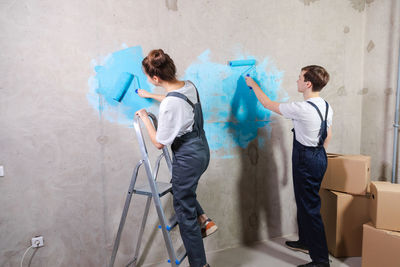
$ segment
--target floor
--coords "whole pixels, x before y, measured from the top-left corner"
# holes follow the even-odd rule
[[[292,237],[281,237],[270,240],[257,243],[250,247],[239,247],[208,253],[207,254],[207,260],[211,267],[262,267],[266,266],[277,267],[295,266],[309,262],[310,260],[309,256],[301,252],[293,251],[285,247],[284,242],[287,240],[292,240],[296,237]],[[361,257],[356,257],[340,259],[330,256],[331,262],[331,267],[361,267]],[[171,265],[165,262],[160,264],[142,265],[148,267],[170,267]],[[183,263],[180,265],[185,267],[189,266],[187,259],[185,259]]]

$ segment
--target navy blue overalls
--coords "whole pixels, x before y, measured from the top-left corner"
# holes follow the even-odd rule
[[[200,227],[197,220],[198,215],[205,214],[196,198],[196,190],[200,177],[208,167],[210,156],[209,148],[203,127],[203,115],[198,92],[195,86],[198,101],[195,105],[183,94],[176,92],[169,92],[166,97],[178,97],[186,101],[193,108],[194,118],[193,130],[175,139],[171,146],[173,154],[172,175],[173,204],[178,221],[182,239],[187,252],[189,262],[191,267],[201,267],[207,264],[205,252]]]
[[[326,101],[326,111],[324,120],[320,111],[314,103],[307,101],[310,104],[317,110],[321,120],[321,125],[319,133],[319,144],[315,147],[304,146],[296,140],[294,128],[293,131],[293,148],[292,159],[293,179],[295,196],[297,207],[297,217],[299,236],[299,241],[308,247],[310,256],[313,262],[329,262],[327,245],[324,227],[321,217],[320,212],[321,203],[319,195],[320,186],[327,167],[327,159],[326,152],[323,146],[325,140],[327,136],[327,117],[329,105]]]

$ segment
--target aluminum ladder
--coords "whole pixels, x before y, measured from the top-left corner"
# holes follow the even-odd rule
[[[147,219],[152,198],[153,199],[160,223],[159,227],[162,231],[169,258],[168,262],[171,263],[171,267],[177,267],[183,261],[186,256],[186,251],[183,245],[176,251],[173,246],[170,234],[170,232],[177,224],[176,216],[174,214],[168,221],[166,218],[161,203],[160,198],[168,193],[172,192],[172,183],[158,182],[157,177],[160,164],[163,157],[165,159],[171,176],[172,176],[172,165],[170,155],[166,146],[162,149],[162,153],[158,156],[153,170],[152,170],[145,143],[140,126],[140,118],[136,115],[134,119],[134,127],[139,145],[142,158],[136,165],[133,172],[120,222],[116,238],[115,239],[110,263],[108,267],[113,267],[120,242],[121,236],[132,197],[133,194],[137,194],[146,196],[147,200],[143,216],[134,256],[134,258],[125,266],[136,266],[139,254],[141,242]],[[139,169],[144,165],[145,167],[148,183],[141,186],[135,186]],[[157,129],[157,119],[153,114],[149,113],[149,116],[155,128]]]

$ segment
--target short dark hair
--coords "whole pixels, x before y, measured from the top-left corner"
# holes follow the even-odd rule
[[[175,65],[173,61],[168,54],[164,53],[163,49],[156,49],[158,50],[153,50],[143,59],[142,64],[143,68],[147,75],[151,77],[155,76],[159,77],[162,81],[174,81],[176,78],[176,69]]]
[[[328,83],[329,79],[329,74],[323,67],[316,65],[311,65],[304,67],[300,70],[304,71],[304,81],[307,81],[311,82],[312,86],[312,90],[313,92],[317,92],[321,91],[324,86]]]

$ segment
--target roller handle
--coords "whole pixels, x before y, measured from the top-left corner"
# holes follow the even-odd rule
[[[250,77],[250,74],[248,74],[245,76]],[[248,86],[250,90],[251,89],[252,91],[252,87]]]
[[[135,93],[138,94],[138,89],[140,89],[141,85],[140,87],[140,82],[138,76],[135,76],[137,80],[137,83],[138,87],[139,88],[135,89]]]

